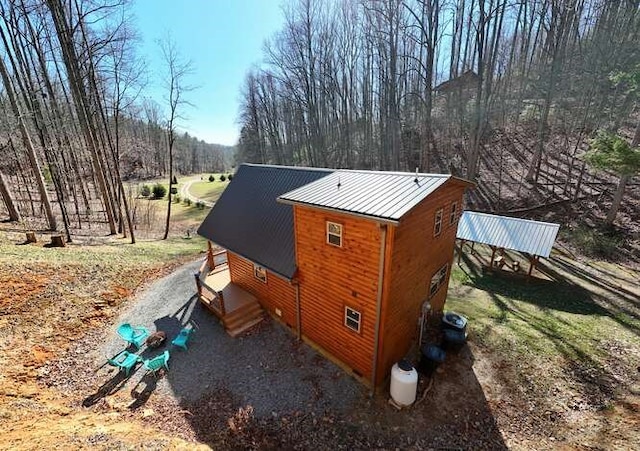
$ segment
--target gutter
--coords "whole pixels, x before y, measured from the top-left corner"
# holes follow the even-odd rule
[[[376,380],[379,346],[379,339],[382,301],[386,248],[387,226],[386,224],[380,224],[381,234],[381,240],[379,262],[378,284],[376,304],[376,316],[373,360],[372,365],[372,374],[371,378],[372,384],[371,396],[374,395],[376,388]]]

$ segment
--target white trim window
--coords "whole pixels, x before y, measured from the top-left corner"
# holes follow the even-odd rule
[[[431,280],[430,284],[429,295],[431,296],[435,295],[442,285],[445,283],[447,274],[448,265],[446,264],[440,268],[434,275]]]
[[[267,272],[265,268],[261,266],[254,264],[253,267],[254,273],[254,277],[264,283],[267,283]]]
[[[458,204],[457,202],[453,202],[451,205],[450,221],[450,225],[452,225],[457,221],[458,217]]]
[[[356,332],[360,333],[362,316],[360,312],[348,306],[345,306],[344,325],[348,328]]]
[[[435,215],[434,226],[434,236],[438,236],[441,233],[442,229],[443,209],[441,208],[436,211]]]
[[[326,224],[326,242],[331,245],[339,247],[342,247],[342,243],[343,225],[338,223],[327,221]]]

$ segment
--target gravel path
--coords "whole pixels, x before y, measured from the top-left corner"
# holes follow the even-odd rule
[[[179,193],[183,199],[189,198],[194,203],[198,202],[202,202],[206,207],[213,207],[214,202],[209,201],[193,196],[190,192],[190,188],[193,183],[201,180],[195,179],[187,181],[181,188]]]
[[[166,332],[169,342],[185,324],[191,324],[196,330],[187,352],[175,348],[170,344],[158,351],[144,350],[141,355],[147,357],[167,349],[171,350],[170,371],[158,381],[155,391],[173,396],[180,403],[195,402],[206,394],[226,390],[244,406],[251,405],[256,416],[276,416],[300,410],[320,413],[328,409],[341,412],[366,395],[366,389],[333,364],[322,357],[306,345],[297,342],[294,336],[269,317],[253,332],[243,337],[231,339],[216,318],[200,306],[195,296],[194,274],[202,262],[196,261],[155,282],[124,311],[113,325],[111,333],[102,349],[94,354],[97,366],[104,362],[104,356],[114,355],[123,348],[123,342],[115,332],[117,325],[124,322],[147,327],[152,332],[160,329]],[[145,368],[139,367],[126,385],[131,389],[142,379]]]

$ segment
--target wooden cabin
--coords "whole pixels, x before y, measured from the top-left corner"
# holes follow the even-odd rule
[[[427,301],[433,310],[441,311],[444,306],[463,195],[470,183],[449,175],[305,168],[243,164],[197,232],[224,250],[216,255],[210,246],[208,257],[196,278],[201,301],[221,319],[232,335],[240,333],[260,320],[263,308],[298,336],[372,386],[383,382],[394,363],[406,355],[417,335],[422,308]]]

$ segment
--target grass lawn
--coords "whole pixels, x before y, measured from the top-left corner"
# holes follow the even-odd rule
[[[200,199],[208,201],[215,202],[219,197],[229,183],[228,181],[222,182],[219,181],[219,177],[220,176],[216,175],[216,181],[210,182],[206,179],[203,181],[197,181],[193,182],[190,186],[189,191],[192,195]]]
[[[197,207],[195,204],[187,205],[182,201],[178,203],[173,202],[171,216],[173,224],[183,224],[186,226],[198,226],[204,219],[211,209],[206,207],[202,208]],[[166,199],[165,199],[163,212],[166,214]]]
[[[636,432],[628,429],[627,419],[638,416],[640,404],[638,377],[640,321],[640,291],[636,285],[637,275],[622,267],[596,261],[578,262],[560,253],[555,253],[550,259],[542,261],[537,277],[529,282],[497,274],[484,274],[473,259],[463,258],[461,265],[453,265],[447,308],[470,318],[470,345],[492,361],[491,377],[483,382],[495,396],[494,403],[501,406],[497,416],[508,415],[521,428],[528,424],[532,431],[545,430],[547,436],[576,445],[582,442],[623,445],[627,439],[640,440]],[[510,428],[508,424],[502,424],[503,433]]]

